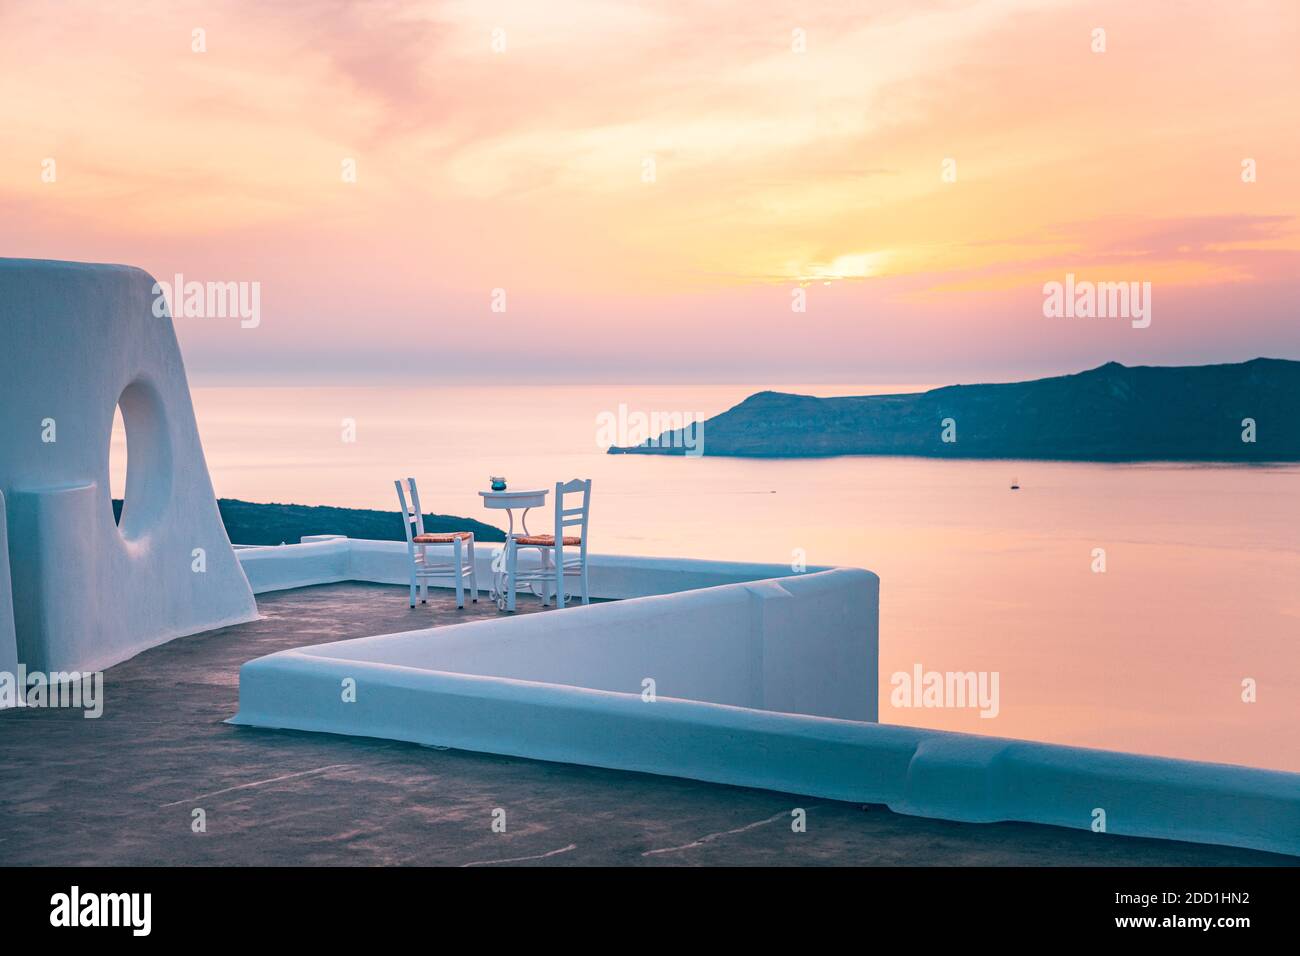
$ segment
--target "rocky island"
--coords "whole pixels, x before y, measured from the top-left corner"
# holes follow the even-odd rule
[[[936,457],[1123,461],[1162,460],[1252,462],[1300,460],[1300,361],[1259,358],[1242,363],[1184,367],[1130,367],[1114,362],[1075,374],[1014,383],[954,385],[918,393],[825,398],[763,390],[702,424],[698,439],[706,455],[748,457],[819,457],[843,455],[903,455]],[[667,432],[637,446],[608,448],[610,454],[683,454],[683,436]]]

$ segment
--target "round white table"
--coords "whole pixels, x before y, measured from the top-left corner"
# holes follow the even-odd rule
[[[535,507],[545,507],[547,489],[529,490],[479,491],[484,507],[493,510],[506,510],[508,518],[507,539],[514,536],[514,509],[522,509],[520,520],[522,537],[530,534],[526,522],[527,512]],[[501,610],[506,608],[506,569],[504,565],[505,551],[504,547],[493,552],[491,586],[490,596]]]
[[[547,489],[519,491],[508,490],[500,491],[480,491],[485,509],[506,510],[508,515],[507,536],[514,534],[514,510],[522,507],[521,523],[523,536],[529,534],[526,523],[527,512],[533,508],[546,506]]]

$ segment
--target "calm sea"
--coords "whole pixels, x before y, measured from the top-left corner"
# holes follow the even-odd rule
[[[938,461],[909,458],[758,460],[604,455],[597,443],[601,413],[636,424],[635,412],[713,415],[764,386],[611,386],[573,387],[197,388],[193,399],[217,495],[252,500],[396,509],[393,478],[416,476],[426,510],[494,519],[477,497],[490,475],[505,475],[513,488],[542,487],[570,477],[593,477],[592,547],[601,552],[784,562],[856,565],[881,575],[881,719],[888,722],[1300,771],[1300,468]],[[891,707],[891,674],[923,670],[998,673],[998,716],[984,719],[977,710]],[[787,387],[777,388],[821,395],[908,390],[856,385]],[[347,419],[355,422],[355,442],[343,441]],[[1255,701],[1243,701],[1243,682],[1253,682]]]

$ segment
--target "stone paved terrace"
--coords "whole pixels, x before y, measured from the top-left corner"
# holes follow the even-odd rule
[[[458,613],[446,591],[434,591],[429,606],[408,609],[405,588],[349,582],[260,595],[261,620],[173,641],[113,668],[105,674],[105,715],[92,721],[71,710],[10,710],[0,715],[0,864],[245,865],[487,865],[501,863],[552,865],[895,865],[904,864],[1295,865],[1300,860],[1253,851],[1111,836],[1026,824],[972,825],[900,816],[886,809],[653,776],[422,747],[390,741],[232,727],[222,722],[237,711],[239,665],[252,658],[291,647],[491,616],[498,612],[486,599]],[[797,806],[808,809],[807,833],[791,833],[790,810]],[[198,806],[207,812],[207,833],[191,833],[191,811]],[[507,833],[491,832],[491,813],[497,806],[506,810]],[[521,611],[561,614],[533,602]]]

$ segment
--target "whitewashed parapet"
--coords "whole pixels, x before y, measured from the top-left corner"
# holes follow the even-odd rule
[[[363,736],[671,776],[855,802],[885,804],[899,813],[967,822],[1022,821],[1116,834],[1219,844],[1300,855],[1300,774],[876,724],[879,580],[870,572],[842,569],[796,575],[781,567],[783,576],[536,614],[305,647],[253,660],[241,669],[239,712],[232,723]],[[605,592],[611,596],[758,572],[771,566],[605,557]],[[368,541],[351,573],[382,576],[389,545]],[[357,682],[356,702],[345,703],[339,689],[345,679]]]
[[[347,538],[339,535],[318,535],[302,538],[302,543],[259,547],[236,545],[236,553],[255,593],[350,580],[373,583],[404,585],[408,583],[409,561],[405,542]],[[597,554],[589,555],[591,596],[603,599],[624,599],[796,575],[791,566],[782,564]],[[502,547],[500,542],[476,542],[476,563],[480,587],[486,590],[492,571],[493,553]],[[536,567],[540,554],[534,549],[520,551],[520,568]],[[451,554],[448,546],[429,546],[430,552]],[[451,582],[433,580],[430,587],[452,587]],[[812,573],[829,569],[820,565],[799,573]]]
[[[259,547],[236,547],[235,553],[255,594],[308,586],[351,580],[350,562],[351,544],[347,538],[332,537],[324,540],[306,541],[300,544]]]

